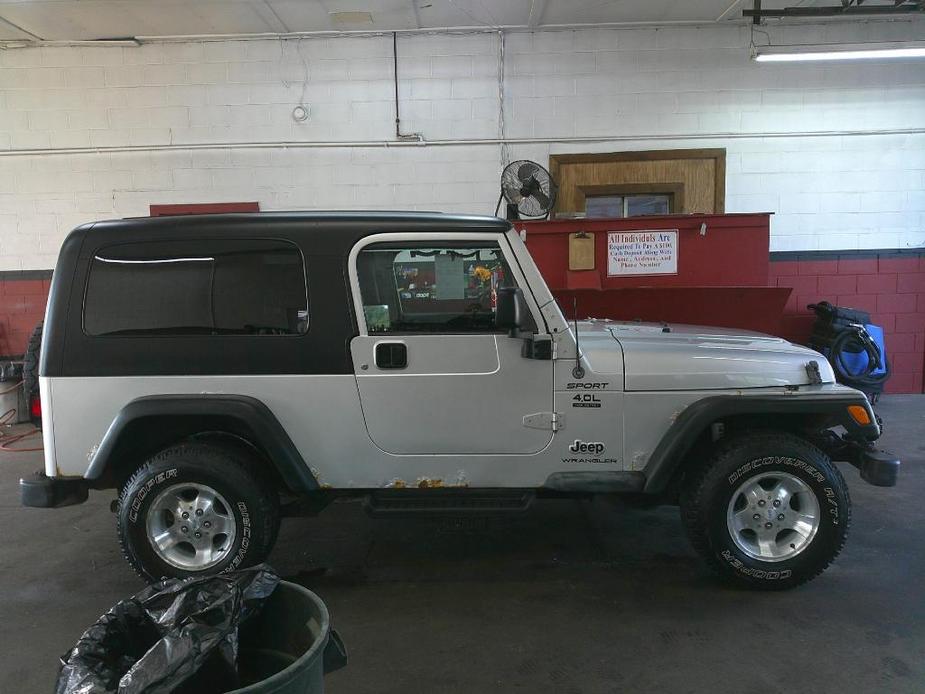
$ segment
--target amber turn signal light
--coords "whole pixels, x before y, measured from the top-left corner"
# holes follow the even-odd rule
[[[871,424],[871,418],[866,408],[860,405],[850,405],[847,409],[853,420],[859,425],[864,426]]]

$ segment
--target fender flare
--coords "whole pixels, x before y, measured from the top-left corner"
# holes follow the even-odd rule
[[[231,433],[242,436],[261,448],[287,487],[298,494],[315,491],[321,488],[311,470],[274,414],[263,402],[251,396],[216,394],[146,396],[131,401],[120,411],[108,428],[88,467],[85,478],[91,482],[102,479],[110,466],[117,462],[120,448],[143,421],[148,420],[147,426],[158,426],[158,421],[182,422],[182,426],[173,433],[173,440],[179,435],[190,435],[207,430],[215,430],[215,422],[220,422],[219,431],[231,424],[234,429]],[[170,441],[160,441],[160,445],[169,445]]]
[[[865,396],[859,392],[847,392],[843,394],[807,395],[800,394],[759,396],[725,395],[707,397],[693,403],[683,410],[655,448],[644,469],[646,480],[644,491],[648,493],[658,493],[665,490],[677,469],[698,438],[713,422],[737,415],[821,415],[836,424],[844,426],[850,437],[863,441],[872,441],[879,437],[880,431],[873,411]],[[871,424],[864,426],[857,424],[850,416],[847,410],[848,405],[860,405],[867,411]]]

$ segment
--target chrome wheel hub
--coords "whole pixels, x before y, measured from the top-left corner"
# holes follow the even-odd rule
[[[196,483],[181,483],[169,487],[160,493],[153,502],[147,515],[146,530],[151,546],[159,557],[172,566],[187,571],[201,571],[216,565],[226,558],[233,546],[236,533],[236,526],[231,507],[219,493],[207,485]]]
[[[749,478],[738,487],[730,500],[727,511],[727,528],[736,546],[748,556],[765,562],[775,562],[790,559],[802,552],[812,541],[819,527],[821,517],[818,499],[810,487],[800,478],[785,472],[767,472]]]

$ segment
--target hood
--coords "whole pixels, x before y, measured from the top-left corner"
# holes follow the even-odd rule
[[[625,387],[626,391],[728,389],[809,385],[810,379],[805,367],[811,361],[817,361],[822,382],[835,382],[831,367],[822,355],[808,348],[794,344],[780,338],[750,331],[687,325],[626,322],[593,321],[596,330],[605,327],[619,344],[624,355]]]

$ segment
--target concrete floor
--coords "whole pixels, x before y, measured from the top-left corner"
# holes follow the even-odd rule
[[[485,522],[416,522],[368,518],[355,503],[335,505],[317,519],[286,520],[270,562],[285,576],[317,591],[326,601],[350,652],[350,666],[326,679],[328,692],[612,692],[616,691],[739,692],[749,689],[767,692],[925,692],[925,503],[925,396],[885,397],[878,409],[887,423],[882,445],[905,460],[900,485],[892,490],[869,487],[848,465],[844,469],[854,500],[853,528],[846,549],[833,567],[809,585],[786,593],[755,593],[726,586],[706,570],[688,546],[675,508],[640,511],[599,503],[547,501],[518,518]],[[110,605],[143,587],[119,555],[109,503],[113,494],[94,493],[86,505],[56,510],[22,509],[18,502],[17,478],[39,467],[39,454],[0,454],[0,523],[3,545],[0,561],[0,693],[51,692],[59,657]]]

